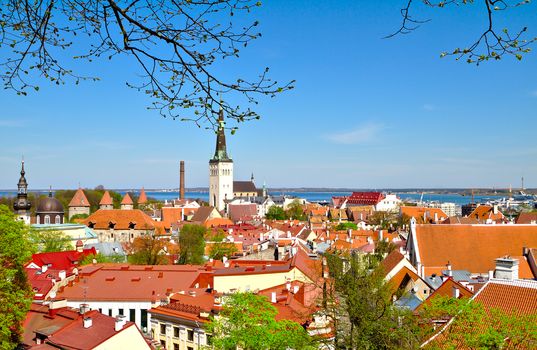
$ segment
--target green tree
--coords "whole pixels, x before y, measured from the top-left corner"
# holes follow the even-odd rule
[[[69,218],[69,222],[71,223],[75,223],[79,220],[87,219],[86,218],[90,216],[87,214],[76,214]]]
[[[335,348],[358,349],[413,349],[418,347],[421,339],[419,329],[415,318],[410,312],[394,307],[391,302],[391,295],[389,287],[384,280],[384,273],[379,265],[371,262],[358,255],[341,256],[327,253],[326,257],[330,274],[330,282],[325,287],[323,304],[326,312],[332,320],[336,332],[334,342]]]
[[[300,324],[287,320],[276,321],[277,310],[266,297],[249,293],[235,293],[226,297],[223,308],[218,317],[213,317],[208,326],[208,332],[213,334],[213,344],[215,349],[224,350],[234,350],[239,348],[244,350],[257,349],[275,350],[298,349],[306,349],[311,347],[311,340],[309,336]]]
[[[269,208],[265,216],[266,219],[273,220],[285,220],[287,217],[282,207],[275,205],[274,205],[270,207]]]
[[[357,230],[358,228],[357,224],[352,222],[342,222],[335,226],[335,230],[341,231],[342,230],[346,230],[350,229]]]
[[[57,252],[71,250],[73,249],[70,238],[61,232],[54,230],[30,230],[30,236],[32,240],[37,246],[37,250],[40,252]]]
[[[496,308],[486,309],[480,302],[466,298],[458,299],[446,297],[438,297],[431,300],[420,312],[420,317],[423,323],[428,326],[428,338],[439,331],[439,327],[433,327],[438,320],[451,321],[448,326],[442,328],[442,334],[436,339],[426,343],[425,349],[450,348],[481,349],[532,349],[537,348],[537,313],[523,314],[516,312],[506,312]]]
[[[204,226],[192,224],[185,224],[180,231],[178,240],[179,248],[179,253],[178,264],[204,264],[205,244],[205,237],[207,230]]]
[[[291,219],[303,221],[307,220],[306,213],[305,215],[304,209],[299,200],[294,200],[293,202],[289,204],[287,209],[286,211],[286,215],[288,219]]]
[[[125,262],[125,257],[118,254],[115,254],[110,256],[106,256],[100,253],[96,254],[91,254],[84,256],[84,257],[79,263],[80,266],[88,265],[93,263],[95,259],[96,264],[97,263],[121,263]]]
[[[0,204],[0,348],[5,349],[15,349],[21,340],[23,330],[22,325],[28,311],[33,298],[31,287],[28,283],[24,265],[30,260],[34,247],[29,238],[29,232],[24,223],[17,221],[8,207]]]

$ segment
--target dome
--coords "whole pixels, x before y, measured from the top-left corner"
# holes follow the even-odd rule
[[[50,196],[48,197],[40,200],[38,204],[36,209],[36,213],[64,213],[64,209],[63,206],[59,200]]]

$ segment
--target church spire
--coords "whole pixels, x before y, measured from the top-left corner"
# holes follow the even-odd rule
[[[20,219],[24,220],[27,223],[29,223],[29,211],[31,207],[31,204],[28,199],[27,194],[28,184],[25,177],[24,159],[23,157],[21,165],[20,177],[17,185],[18,187],[17,200],[13,203],[13,207],[16,211]]]
[[[220,108],[218,120],[218,125],[216,145],[215,153],[212,160],[217,161],[231,161],[227,153],[225,133],[223,109]]]

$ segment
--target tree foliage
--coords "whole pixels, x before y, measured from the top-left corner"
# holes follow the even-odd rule
[[[508,10],[513,11],[518,8],[519,11],[524,11],[525,6],[521,9],[523,5],[527,5],[531,2],[527,0],[442,0],[433,1],[425,0],[420,1],[414,0],[407,0],[404,7],[401,9],[402,21],[400,28],[396,30],[393,34],[387,36],[387,38],[395,36],[399,34],[409,34],[430,20],[417,19],[412,13],[416,6],[416,3],[421,3],[427,7],[439,9],[458,6],[469,6],[477,3],[481,5],[482,16],[486,23],[483,29],[474,41],[463,47],[458,47],[452,50],[441,53],[440,57],[453,56],[457,60],[464,59],[469,63],[474,63],[478,65],[483,62],[491,60],[499,60],[506,56],[512,56],[518,60],[522,60],[524,54],[531,52],[530,46],[537,40],[537,37],[530,37],[527,35],[528,27],[523,27],[513,32],[506,28],[498,28],[497,24],[499,15]]]
[[[167,242],[150,234],[146,234],[135,238],[132,244],[132,253],[128,257],[128,262],[132,264],[145,265],[156,265],[167,264],[169,261],[166,255]]]
[[[179,248],[179,253],[178,264],[203,264],[204,260],[205,246],[205,237],[207,230],[204,226],[192,224],[185,224],[180,231],[178,240]]]
[[[331,316],[336,333],[334,343],[335,348],[358,349],[411,349],[419,347],[420,338],[416,320],[411,313],[397,308],[392,305],[389,287],[384,280],[384,273],[378,263],[364,259],[358,255],[342,256],[330,254],[326,255],[331,281],[325,288],[325,301],[326,313]]]
[[[20,221],[16,221],[14,216],[8,207],[0,204],[0,348],[5,349],[12,349],[16,348],[20,341],[23,332],[22,325],[30,306],[33,296],[32,291],[28,283],[24,266],[30,259],[34,248],[29,238],[29,233],[24,223]]]
[[[39,252],[58,252],[65,251],[73,249],[70,238],[61,232],[54,230],[31,230],[30,236],[35,245],[36,245]]]
[[[139,79],[126,85],[149,95],[154,100],[150,108],[158,110],[164,116],[198,122],[207,121],[217,125],[215,116],[221,107],[229,117],[239,122],[259,117],[251,108],[241,109],[238,105],[257,104],[256,95],[272,95],[292,87],[290,83],[279,85],[267,77],[268,67],[256,78],[251,80],[241,77],[228,81],[214,69],[213,64],[227,58],[239,57],[240,50],[262,35],[256,31],[258,21],[247,20],[246,15],[262,4],[258,1],[248,0],[227,0],[125,1],[109,0],[87,1],[28,1],[6,0],[0,8],[0,45],[4,50],[1,63],[3,69],[0,73],[5,88],[14,90],[19,94],[26,95],[29,90],[40,90],[35,76],[39,75],[57,85],[84,80],[98,80],[98,78],[77,73],[69,67],[73,60],[110,60],[122,55],[139,66]],[[223,94],[231,95],[243,103],[233,106],[219,98]]]
[[[224,231],[220,230],[215,234],[206,236],[206,240],[211,241],[211,246],[209,250],[209,258],[220,260],[225,256],[230,257],[237,252],[237,248],[233,242],[229,242],[225,241],[225,236]]]
[[[275,205],[274,205],[270,207],[269,208],[265,216],[266,219],[273,220],[285,220],[287,217],[285,212],[283,208],[279,206]]]
[[[300,324],[287,320],[275,321],[277,310],[266,297],[249,293],[235,293],[225,298],[225,303],[218,317],[212,319],[208,326],[208,332],[213,333],[213,344],[215,349],[228,350],[234,350],[238,348],[246,350],[255,349],[279,350],[294,349],[310,349],[311,343],[309,336]]]
[[[347,231],[346,230],[350,229],[357,230],[358,228],[357,224],[352,222],[342,222],[335,226],[335,230],[339,231],[343,230]]]
[[[425,326],[429,326],[429,335],[441,332],[436,338],[426,343],[425,348],[432,349],[440,348],[491,349],[531,349],[537,347],[537,314],[522,314],[515,312],[506,312],[496,308],[486,309],[481,303],[474,300],[443,297],[438,297],[431,300],[423,309],[420,316]],[[447,326],[431,327],[440,320],[446,321],[451,320]]]
[[[125,262],[125,257],[121,255],[117,254],[112,255],[110,256],[106,256],[100,253],[96,254],[89,254],[85,256],[84,257],[80,262],[79,260],[79,266],[90,265],[88,264],[99,263],[121,263]]]

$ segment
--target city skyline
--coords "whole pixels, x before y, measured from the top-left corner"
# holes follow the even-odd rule
[[[430,188],[478,187],[517,188],[523,175],[527,187],[537,187],[537,142],[533,134],[537,123],[537,62],[532,52],[520,62],[507,57],[503,62],[487,62],[478,67],[448,58],[439,59],[440,52],[468,43],[482,28],[483,23],[473,20],[477,5],[464,10],[424,11],[422,16],[434,19],[412,34],[384,40],[380,38],[399,27],[399,4],[364,4],[343,1],[335,5],[325,2],[307,6],[301,1],[290,3],[273,1],[254,11],[250,18],[259,20],[263,37],[242,51],[241,58],[214,67],[227,76],[227,69],[240,67],[240,73],[252,78],[266,65],[280,82],[297,79],[296,88],[273,99],[263,97],[258,109],[263,119],[242,124],[235,136],[228,135],[228,149],[235,164],[235,180],[247,180],[252,172],[259,183],[266,182],[269,187]],[[162,118],[154,111],[145,110],[151,100],[124,86],[137,69],[132,62],[120,58],[86,65],[103,81],[60,87],[42,84],[40,91],[23,98],[5,89],[0,94],[0,103],[5,107],[0,119],[2,154],[0,158],[0,188],[15,189],[22,154],[25,158],[30,189],[92,187],[103,184],[107,188],[169,188],[178,186],[179,160],[186,160],[186,187],[208,187],[207,163],[214,151],[215,133],[191,124]],[[509,26],[515,29],[526,24],[536,23],[535,4],[529,4],[527,9],[510,11]]]

